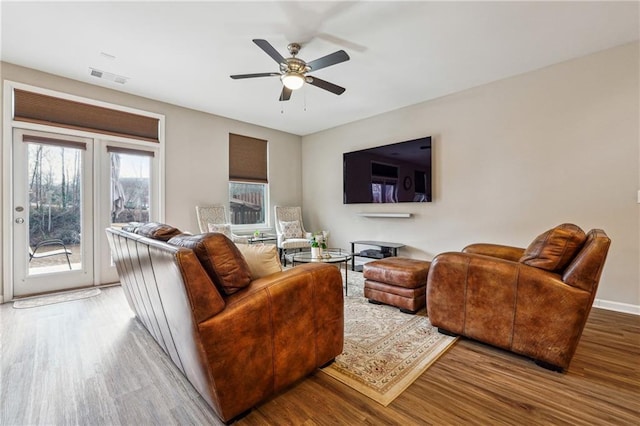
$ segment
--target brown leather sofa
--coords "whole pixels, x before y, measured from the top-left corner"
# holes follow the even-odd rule
[[[183,235],[173,228],[158,223],[130,229],[136,233],[110,228],[107,233],[112,253],[128,303],[140,321],[175,364],[223,421],[229,422],[264,400],[331,361],[342,352],[344,324],[342,278],[337,268],[327,264],[308,264],[252,280],[246,262],[233,243],[221,234]]]
[[[465,248],[462,253],[444,253],[435,257],[431,264],[427,280],[427,310],[431,323],[445,333],[464,336],[533,358],[538,364],[560,372],[568,367],[578,344],[593,302],[611,241],[603,231],[595,229],[586,234],[575,225],[563,224],[540,235],[527,249],[491,244],[474,244]]]

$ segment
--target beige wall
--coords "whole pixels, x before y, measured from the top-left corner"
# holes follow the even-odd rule
[[[165,221],[183,230],[198,231],[194,205],[204,203],[226,203],[228,195],[228,133],[234,133],[269,140],[269,171],[271,204],[301,205],[301,137],[294,135],[172,105],[43,73],[11,64],[1,63],[0,80],[9,80],[97,100],[162,114],[166,116],[166,165],[165,194],[166,200]],[[2,181],[2,193],[8,189]],[[2,221],[7,220],[3,211]]]
[[[597,297],[608,307],[639,312],[640,303],[640,211],[636,202],[640,181],[640,128],[638,44],[634,43],[554,66],[301,138],[293,135],[110,90],[3,63],[0,78],[163,114],[166,118],[166,221],[184,229],[197,230],[194,207],[198,203],[226,201],[227,194],[227,133],[232,132],[270,140],[271,204],[303,205],[306,228],[331,231],[331,245],[349,248],[349,240],[372,239],[402,242],[408,246],[401,255],[429,259],[442,251],[457,250],[469,243],[483,241],[525,246],[539,233],[561,222],[574,222],[586,229],[601,227],[611,236],[613,243]],[[426,135],[434,136],[434,203],[384,206],[342,204],[342,152],[410,139]],[[355,213],[362,212],[411,212],[411,219],[363,218]]]
[[[537,235],[562,222],[573,222],[586,229],[603,228],[613,241],[597,297],[603,306],[640,313],[640,218],[637,192],[640,188],[639,71],[638,42],[483,86],[304,137],[302,155],[305,226],[309,229],[329,229],[331,245],[348,248],[351,240],[364,239],[400,242],[408,246],[400,254],[417,258],[430,259],[439,252],[459,249],[472,242],[489,242],[525,246]],[[342,200],[342,152],[425,136],[434,136],[434,203],[392,205],[343,205]],[[410,219],[364,218],[355,214],[365,212],[410,212]]]

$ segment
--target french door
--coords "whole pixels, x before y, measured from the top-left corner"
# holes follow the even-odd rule
[[[41,132],[30,132],[15,128],[13,140],[13,256],[14,297],[93,285],[94,280],[93,259],[93,232],[92,224],[93,210],[92,187],[93,144],[91,139]]]
[[[135,221],[158,220],[159,200],[157,148],[139,148],[129,143],[75,136],[65,134],[13,129],[13,198],[12,202],[13,238],[13,296],[24,296],[103,284],[119,281],[112,261],[104,229],[109,226]]]

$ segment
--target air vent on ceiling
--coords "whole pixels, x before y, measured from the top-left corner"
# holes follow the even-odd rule
[[[108,72],[103,71],[89,67],[91,76],[103,79],[120,84],[124,84],[128,81],[128,77],[118,75]]]

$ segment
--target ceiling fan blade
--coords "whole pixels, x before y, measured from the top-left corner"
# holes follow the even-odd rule
[[[286,64],[285,58],[267,41],[263,39],[253,39],[252,41],[262,49],[266,53],[278,63],[281,64]]]
[[[310,84],[328,91],[333,93],[337,95],[340,95],[345,92],[346,89],[334,84],[318,78],[316,77],[308,76],[307,82]]]
[[[233,75],[229,76],[233,79],[242,79],[249,78],[264,77],[275,76],[279,76],[282,74],[278,73],[272,72],[270,73],[259,73],[249,74]]]
[[[285,86],[283,86],[283,89],[280,96],[279,101],[287,101],[290,99],[292,92],[293,91]]]
[[[341,50],[317,59],[306,64],[310,67],[312,71],[314,71],[333,65],[349,60],[350,58],[344,50]]]

